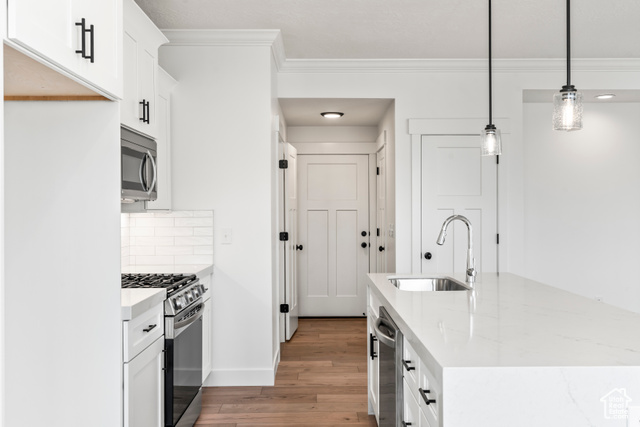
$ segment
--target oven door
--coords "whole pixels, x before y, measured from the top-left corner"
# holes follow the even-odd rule
[[[203,304],[198,304],[189,314],[176,316],[173,321],[167,323],[172,323],[172,331],[167,331],[168,337],[165,341],[166,360],[165,377],[165,426],[172,426],[182,425],[185,420],[181,420],[182,416],[189,417],[194,411],[190,406],[199,393],[202,383],[202,324]],[[195,413],[195,420],[199,414],[199,407]],[[183,425],[193,425],[191,422]]]
[[[157,196],[157,143],[153,140],[123,129],[121,133],[122,137],[121,142],[121,198],[126,201],[145,200],[155,200]]]

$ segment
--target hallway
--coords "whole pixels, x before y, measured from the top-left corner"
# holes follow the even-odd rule
[[[298,329],[291,341],[281,345],[281,360],[273,387],[203,387],[203,406],[201,415],[195,427],[223,427],[284,426],[320,427],[341,426],[361,427],[376,426],[375,417],[367,415],[367,401],[366,318],[332,318],[328,319],[310,318],[300,318]]]

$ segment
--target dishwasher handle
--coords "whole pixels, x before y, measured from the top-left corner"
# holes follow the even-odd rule
[[[386,319],[382,317],[378,317],[374,324],[374,328],[379,341],[388,347],[395,348],[396,341],[395,340],[395,336],[391,336],[386,333],[382,330],[381,331],[381,326],[385,326],[384,330],[385,329],[390,330],[394,330],[393,325]]]

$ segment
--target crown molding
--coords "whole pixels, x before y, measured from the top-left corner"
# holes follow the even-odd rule
[[[288,73],[418,73],[432,72],[436,73],[445,72],[470,72],[487,71],[487,59],[355,59],[351,60],[331,59],[326,60],[310,59],[286,59],[279,68],[279,72]],[[493,72],[554,72],[566,70],[566,59],[493,59]],[[572,59],[572,70],[577,71],[609,71],[636,72],[640,71],[640,58],[623,59],[614,58],[612,59]]]
[[[413,73],[472,72],[485,71],[487,67],[487,59],[287,59],[280,29],[226,30],[172,30],[166,29],[162,31],[169,40],[168,46],[270,46],[278,72],[285,73]],[[542,58],[538,59],[493,59],[493,72],[556,72],[566,70],[566,60],[562,58],[553,59]],[[640,72],[640,58],[573,58],[571,68],[575,71],[611,72]]]

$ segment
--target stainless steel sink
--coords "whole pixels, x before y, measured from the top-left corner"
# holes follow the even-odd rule
[[[389,277],[388,280],[396,287],[400,290],[407,291],[462,291],[471,290],[470,287],[448,276],[440,276],[436,277]]]

